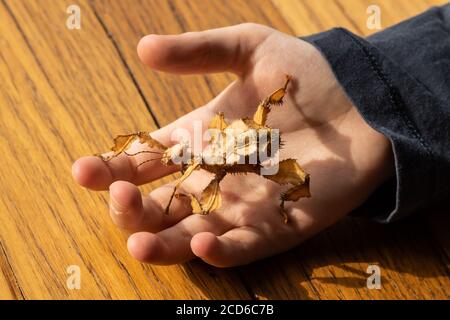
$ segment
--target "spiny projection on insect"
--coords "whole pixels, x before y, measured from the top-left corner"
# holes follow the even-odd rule
[[[305,172],[295,159],[286,159],[278,162],[278,171],[274,174],[264,174],[262,170],[263,166],[260,158],[261,150],[269,151],[275,147],[281,148],[280,135],[274,133],[272,129],[266,125],[266,120],[272,106],[282,104],[291,76],[287,75],[284,86],[276,90],[260,103],[252,119],[248,118],[234,120],[229,125],[226,121],[223,113],[218,113],[209,123],[210,140],[200,155],[195,155],[189,151],[190,147],[185,141],[169,147],[152,138],[149,132],[139,132],[126,135],[120,135],[115,138],[111,156],[97,155],[107,162],[123,153],[129,156],[145,153],[160,154],[159,158],[146,160],[138,165],[142,165],[150,161],[158,160],[165,165],[175,165],[174,159],[186,159],[181,164],[182,175],[177,182],[166,206],[165,213],[169,214],[169,208],[174,197],[189,196],[193,213],[205,215],[220,208],[222,203],[222,198],[220,190],[220,183],[227,174],[244,174],[251,173],[259,175],[281,185],[290,185],[292,186],[280,194],[280,212],[287,224],[288,216],[284,205],[286,201],[296,201],[304,197],[310,197],[309,182],[309,174]],[[178,188],[194,171],[201,169],[214,173],[214,177],[202,192],[199,198],[192,194],[186,195],[177,192]],[[154,150],[157,149],[161,151],[146,150],[131,154],[126,151],[130,146],[136,140]],[[243,133],[246,141],[240,144],[236,144],[236,142]],[[256,139],[250,139],[264,134],[268,137],[263,141]],[[255,158],[257,161],[248,161]],[[233,148],[229,147],[231,142]]]

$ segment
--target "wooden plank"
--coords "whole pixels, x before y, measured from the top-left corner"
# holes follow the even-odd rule
[[[228,74],[219,74],[203,76],[177,75],[166,74],[152,71],[138,60],[136,52],[136,46],[142,36],[153,33],[160,34],[175,34],[190,31],[196,31],[227,26],[251,21],[266,24],[288,32],[290,29],[268,0],[260,1],[231,0],[225,3],[219,0],[201,1],[157,1],[120,1],[94,0],[93,5],[99,17],[122,53],[124,58],[135,76],[140,87],[158,121],[163,125],[167,124],[190,111],[206,103],[225,88],[235,78]]]
[[[182,265],[164,268],[143,265],[133,260],[126,251],[125,238],[112,224],[107,213],[106,194],[90,192],[82,189],[71,180],[70,165],[79,156],[103,149],[116,133],[155,128],[144,102],[115,49],[89,5],[83,1],[78,1],[82,14],[82,30],[70,30],[65,27],[67,3],[63,1],[43,0],[38,2],[22,1],[8,1],[0,6],[0,75],[3,81],[0,91],[0,149],[4,157],[1,169],[0,232],[10,268],[25,298],[144,298],[165,299],[205,298],[208,290],[218,298],[247,298],[248,294],[237,279],[218,272],[216,277],[203,278],[200,286],[193,286]],[[68,265],[78,265],[81,270],[81,290],[69,290],[66,285]],[[3,280],[9,275],[3,271],[8,267],[2,254]],[[9,287],[14,288],[11,278],[0,282],[9,282]]]
[[[447,199],[444,199],[444,203],[439,204],[427,210],[427,215],[426,224],[431,237],[435,243],[435,253],[440,259],[447,273],[447,278],[450,278],[450,236],[448,231],[450,227],[449,203]],[[447,297],[450,297],[450,290],[447,283]]]
[[[0,244],[0,300],[5,300],[22,299],[24,298],[20,288],[17,283],[17,280],[12,269],[8,255],[1,241]]]
[[[280,13],[297,35],[305,35],[322,31],[335,27],[343,27],[357,34],[366,36],[380,30],[370,29],[367,26],[367,20],[370,14],[366,13],[370,5],[379,6],[381,14],[381,28],[386,28],[424,11],[433,5],[442,5],[448,1],[442,0],[430,0],[426,1],[420,0],[399,1],[385,0],[317,0],[313,1],[301,0],[271,0]]]
[[[251,276],[248,280],[254,295],[262,299],[313,299],[317,297],[321,299],[448,299],[450,284],[448,272],[448,255],[438,251],[440,247],[436,245],[424,223],[423,217],[418,216],[394,225],[382,225],[365,220],[348,218],[289,252],[267,259],[260,263],[246,267],[246,273]],[[370,264],[380,267],[381,274],[381,289],[368,289],[367,278],[371,275],[366,271]],[[448,239],[444,230],[433,232]],[[279,283],[290,283],[290,290],[286,285],[278,286]]]

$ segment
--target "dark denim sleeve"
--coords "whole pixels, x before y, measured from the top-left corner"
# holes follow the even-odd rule
[[[342,28],[335,29],[303,38],[318,48],[329,63],[336,77],[362,116],[369,125],[386,136],[391,142],[395,160],[395,177],[376,190],[360,209],[382,222],[389,222],[403,217],[443,198],[450,197],[450,4],[439,8],[433,8],[418,16],[364,39]]]

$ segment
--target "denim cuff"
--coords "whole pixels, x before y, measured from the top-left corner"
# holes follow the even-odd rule
[[[378,221],[387,223],[403,217],[432,201],[437,195],[437,190],[446,186],[438,177],[439,157],[435,152],[435,145],[430,144],[430,135],[435,135],[433,128],[449,129],[449,123],[446,124],[433,112],[442,108],[435,96],[427,87],[367,40],[357,36],[342,28],[337,28],[325,32],[302,38],[316,47],[326,59],[344,90],[365,121],[374,129],[383,134],[390,140],[395,160],[395,177],[378,188],[359,209],[368,214]]]

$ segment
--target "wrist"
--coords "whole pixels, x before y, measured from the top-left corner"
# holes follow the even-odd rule
[[[352,108],[349,116],[351,123],[350,128],[352,140],[351,154],[357,170],[359,182],[361,186],[365,186],[367,190],[371,192],[394,175],[395,169],[394,156],[391,141],[383,134],[372,128],[364,119],[354,106]]]

